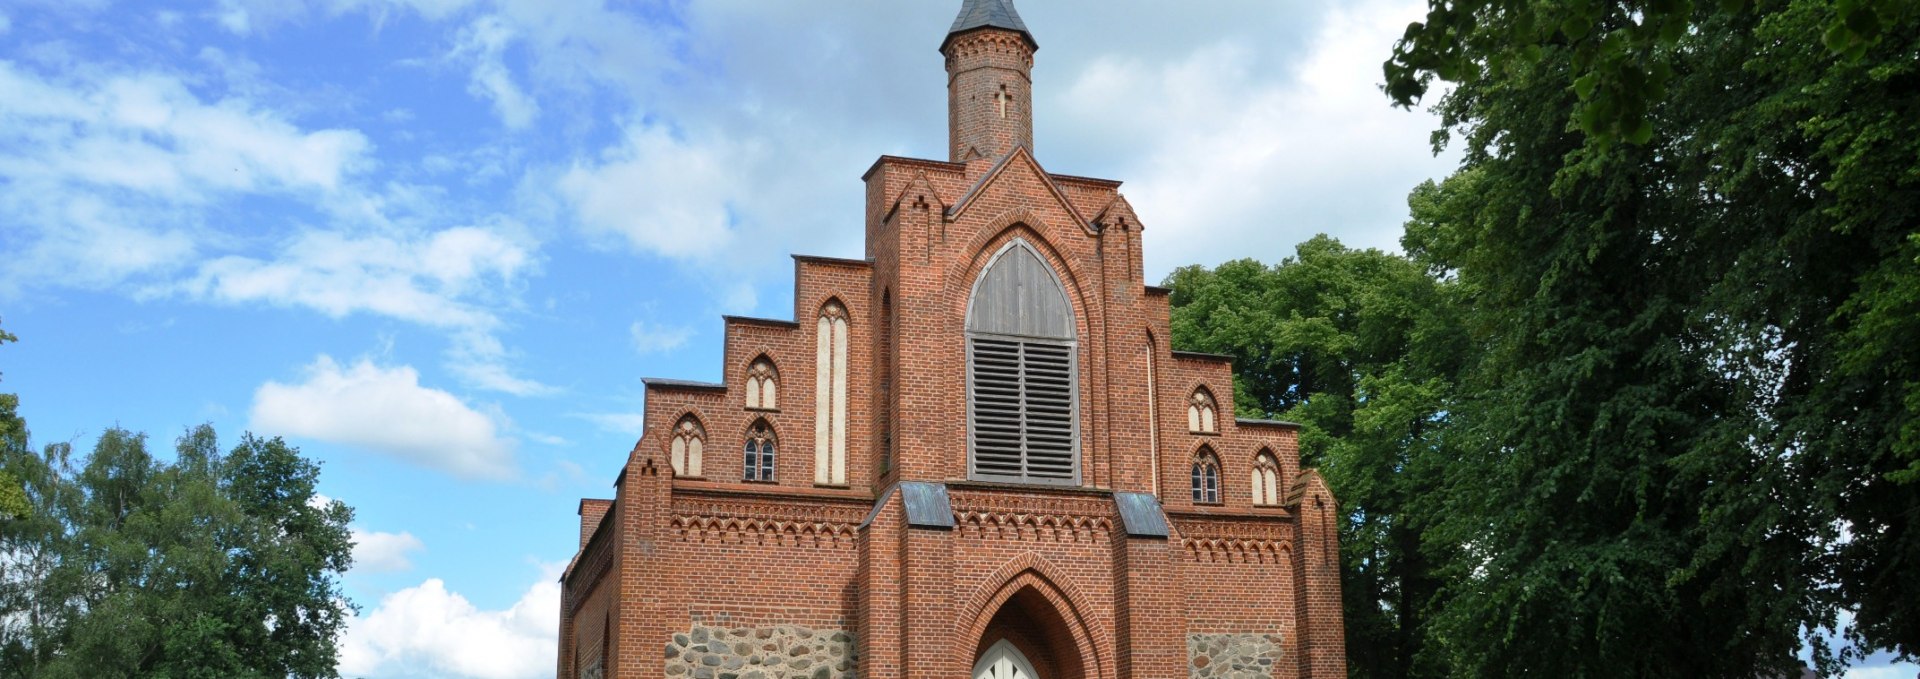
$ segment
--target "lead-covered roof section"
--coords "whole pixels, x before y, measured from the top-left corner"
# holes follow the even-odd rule
[[[939,48],[943,53],[947,46],[955,37],[971,31],[989,28],[995,28],[1019,32],[1033,50],[1037,50],[1037,43],[1013,6],[1011,0],[965,0],[948,35]]]

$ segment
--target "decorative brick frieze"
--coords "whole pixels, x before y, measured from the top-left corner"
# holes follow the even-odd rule
[[[1197,562],[1265,563],[1284,564],[1293,548],[1294,527],[1287,517],[1251,517],[1232,519],[1181,514],[1174,518],[1175,531],[1179,536],[1184,558]]]
[[[863,517],[862,506],[850,503],[823,504],[790,502],[774,499],[701,497],[697,498],[676,498],[672,503],[671,537],[683,542],[826,547],[852,550],[857,526]]]
[[[1045,679],[1344,678],[1337,504],[1319,474],[1299,468],[1298,426],[1236,416],[1231,362],[1225,357],[1174,351],[1168,292],[1144,281],[1143,222],[1114,181],[1051,173],[1033,151],[1033,41],[1007,0],[963,0],[962,21],[941,46],[948,61],[949,161],[883,157],[863,175],[865,248],[857,259],[794,256],[791,320],[727,317],[717,382],[646,381],[643,430],[615,480],[616,500],[581,503],[581,549],[561,579],[558,679],[748,679],[966,679],[983,652],[1020,656]],[[969,350],[970,308],[982,288],[1010,315],[1068,316],[1071,332],[1044,335],[1069,350],[980,357]],[[1065,305],[1031,306],[1027,285],[980,287],[995,258],[1017,240],[1039,265],[1014,278],[1059,291]],[[1041,462],[1073,473],[1005,474],[1015,449],[1024,470],[1039,449]],[[1204,448],[1211,466],[1196,502],[1191,464]],[[982,434],[1002,457],[984,473],[975,456]],[[981,368],[1003,374],[999,381],[974,379]],[[974,418],[983,397],[991,417]]]

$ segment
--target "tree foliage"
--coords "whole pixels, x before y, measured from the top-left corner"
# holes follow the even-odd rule
[[[0,466],[0,522],[24,518],[29,514],[30,508],[24,489],[19,480],[3,466]],[[10,394],[0,394],[0,446],[11,447],[17,445],[24,449],[26,432],[24,423],[17,415],[17,397]],[[17,337],[0,328],[0,345],[17,341]]]
[[[1297,255],[1271,267],[1252,260],[1231,261],[1212,269],[1185,266],[1170,275],[1173,338],[1176,347],[1234,355],[1236,412],[1245,415],[1273,415],[1301,423],[1302,463],[1323,469],[1349,517],[1342,527],[1342,561],[1349,665],[1357,676],[1437,676],[1440,668],[1415,663],[1424,645],[1425,611],[1439,584],[1420,541],[1427,519],[1422,504],[1426,490],[1437,485],[1442,461],[1451,455],[1445,433],[1457,376],[1472,353],[1455,307],[1458,285],[1432,278],[1408,259],[1374,250],[1353,250],[1323,235],[1298,245]]]
[[[1704,31],[1708,22],[1730,20],[1774,10],[1774,3],[1755,0],[1473,0],[1433,1],[1424,22],[1411,23],[1384,66],[1385,90],[1397,105],[1412,106],[1429,91],[1434,77],[1457,83],[1481,79],[1505,70],[1531,68],[1549,49],[1563,53],[1568,67],[1556,75],[1560,84],[1570,86],[1578,99],[1565,110],[1584,133],[1604,143],[1619,138],[1646,144],[1656,124],[1650,108],[1663,99],[1681,64],[1674,57],[1683,43],[1712,36]],[[1858,60],[1920,11],[1911,0],[1835,0],[1824,3],[1819,23],[1809,27],[1829,52]]]
[[[103,432],[91,454],[75,461],[67,444],[52,444],[37,453],[27,448],[25,427],[8,428],[0,463],[20,478],[32,510],[24,519],[0,523],[0,677],[335,677],[336,641],[351,611],[336,578],[351,564],[350,509],[340,502],[316,502],[318,467],[280,440],[247,436],[222,455],[212,428],[202,425],[180,436],[172,462],[149,454],[146,436],[115,428]],[[10,394],[0,405],[0,419],[17,426]]]
[[[1465,323],[1480,350],[1449,413],[1453,459],[1434,498],[1442,505],[1423,536],[1430,550],[1464,550],[1445,564],[1428,631],[1447,665],[1465,676],[1756,676],[1789,670],[1801,644],[1811,642],[1824,671],[1839,661],[1816,632],[1850,610],[1854,650],[1920,651],[1920,396],[1920,127],[1920,19],[1910,2],[1800,0],[1707,4],[1578,1],[1436,3],[1427,23],[1411,29],[1390,63],[1390,95],[1408,102],[1407,77],[1451,79],[1456,86],[1436,107],[1466,153],[1460,173],[1418,190],[1403,245],[1431,273],[1461,285]]]

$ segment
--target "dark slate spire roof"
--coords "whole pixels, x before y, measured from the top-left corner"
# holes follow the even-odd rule
[[[956,36],[979,29],[996,28],[1014,31],[1020,33],[1033,49],[1037,50],[1038,45],[1012,5],[1012,0],[965,0],[948,35],[940,47],[943,52],[948,44]]]

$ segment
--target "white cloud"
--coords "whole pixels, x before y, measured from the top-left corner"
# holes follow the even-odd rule
[[[514,679],[551,676],[557,644],[557,620],[560,596],[557,567],[544,567],[541,579],[526,590],[512,606],[503,610],[480,610],[459,593],[449,591],[444,581],[435,578],[388,595],[368,614],[352,619],[342,641],[340,671],[346,676],[446,676],[482,679]]]
[[[500,424],[449,393],[420,385],[417,372],[410,366],[382,368],[365,359],[345,368],[324,354],[307,368],[306,381],[297,384],[265,383],[255,391],[250,426],[257,430],[360,447],[467,478],[507,478],[516,474],[512,442],[499,434]]]
[[[478,227],[458,227],[437,232],[426,238],[410,240],[378,235],[354,237],[331,231],[307,231],[295,237],[271,260],[237,256],[221,257],[202,264],[197,275],[182,284],[182,291],[193,297],[228,303],[262,302],[278,306],[309,308],[337,318],[361,311],[446,329],[491,328],[499,321],[491,312],[459,299],[485,282],[511,283],[518,272],[529,264],[529,252],[498,234]]]
[[[693,335],[692,328],[682,326],[662,327],[635,320],[629,327],[630,334],[635,350],[642,354],[662,353],[671,351],[680,347]]]
[[[522,129],[528,127],[539,113],[539,105],[516,84],[504,60],[504,52],[514,37],[512,28],[499,16],[489,15],[478,18],[463,32],[453,53],[454,57],[470,56],[474,61],[468,92],[490,100],[496,113],[509,128]]]
[[[0,159],[0,176],[123,189],[174,202],[199,202],[219,193],[285,190],[334,190],[357,164],[368,162],[371,143],[357,131],[341,129],[306,131],[242,98],[203,102],[177,77],[156,73],[98,75],[86,70],[73,80],[44,79],[6,62],[0,62],[0,131],[15,150]]]
[[[351,537],[355,544],[353,550],[354,570],[362,572],[395,572],[409,570],[413,565],[407,555],[424,549],[424,544],[409,532],[394,533],[364,530],[354,527],[351,531]]]
[[[733,211],[740,195],[752,189],[740,171],[752,160],[747,150],[726,142],[694,143],[680,139],[663,127],[641,124],[628,127],[623,144],[607,149],[596,163],[577,163],[558,180],[558,189],[589,234],[619,237],[641,253],[676,258],[700,259],[725,251],[734,238]]]
[[[1146,225],[1148,276],[1161,276],[1178,264],[1251,256],[1275,261],[1315,232],[1327,232],[1354,246],[1395,249],[1406,210],[1405,195],[1418,181],[1447,173],[1453,162],[1431,157],[1426,141],[1438,118],[1391,108],[1376,86],[1382,80],[1379,64],[1408,21],[1418,20],[1425,3],[1391,0],[1336,6],[1319,26],[1306,54],[1278,78],[1257,69],[1259,44],[1232,38],[1205,45],[1177,59],[1152,61],[1116,54],[1095,60],[1047,102],[1089,136],[1130,140],[1133,159],[1124,163],[1129,197]]]
[[[11,27],[11,19],[4,13],[0,13],[0,35],[3,35],[10,31]]]
[[[414,238],[377,234],[353,236],[331,231],[306,231],[294,237],[269,259],[230,255],[201,263],[195,275],[175,285],[174,291],[192,298],[230,304],[258,303],[315,310],[335,318],[362,312],[450,330],[449,367],[471,386],[525,396],[553,393],[552,387],[513,375],[507,364],[509,353],[494,334],[502,323],[496,311],[523,274],[535,266],[532,250],[508,234],[509,228],[453,227]]]
[[[284,196],[315,203],[330,203],[356,173],[372,166],[370,142],[357,131],[342,129],[302,130],[278,114],[241,97],[203,101],[178,77],[158,72],[114,72],[92,67],[63,68],[59,75],[43,76],[12,62],[0,61],[0,158],[0,216],[10,227],[0,232],[0,248],[14,254],[0,274],[0,294],[34,284],[106,289],[133,277],[163,275],[191,264],[207,242],[205,211],[210,204],[238,196]]]

